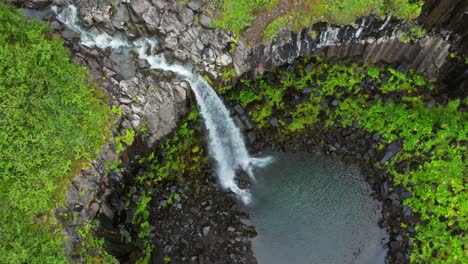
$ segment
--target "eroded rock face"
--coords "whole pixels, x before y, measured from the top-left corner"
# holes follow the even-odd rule
[[[356,24],[360,26],[334,27],[323,24],[316,24],[297,33],[291,32],[284,32],[275,39],[267,43],[249,49],[237,48],[234,57],[234,63],[237,70],[241,71],[252,70],[255,75],[261,66],[262,70],[268,70],[275,66],[286,64],[301,56],[322,54],[328,57],[353,58],[359,61],[365,61],[373,63],[382,62],[400,64],[407,68],[411,68],[419,72],[423,72],[428,76],[439,76],[440,70],[449,59],[449,54],[453,44],[449,39],[450,34],[433,36],[427,36],[414,43],[403,43],[398,38],[404,34],[404,22],[390,18],[384,21],[371,17],[362,19]]]

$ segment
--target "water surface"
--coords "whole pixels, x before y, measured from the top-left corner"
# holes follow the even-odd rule
[[[358,168],[312,154],[298,154],[274,153],[275,161],[267,167],[256,171],[258,182],[252,188],[254,203],[250,208],[251,219],[259,235],[253,240],[253,248],[259,264],[313,264],[331,264],[350,263],[375,264],[384,263],[386,252],[383,248],[387,235],[377,224],[380,217],[380,203],[371,197],[371,189],[360,174]]]

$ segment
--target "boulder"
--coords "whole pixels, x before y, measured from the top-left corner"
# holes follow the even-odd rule
[[[203,14],[200,14],[199,17],[199,21],[200,25],[201,25],[207,28],[210,28],[211,26],[212,19],[209,17]]]
[[[189,8],[194,11],[198,11],[202,6],[203,4],[201,0],[193,0],[189,2],[188,5]]]

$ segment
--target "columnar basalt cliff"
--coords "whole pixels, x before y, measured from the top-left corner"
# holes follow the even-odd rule
[[[250,71],[255,75],[273,67],[289,63],[295,59],[302,56],[322,54],[328,57],[352,58],[358,61],[366,61],[372,63],[382,62],[400,65],[407,69],[413,69],[432,79],[436,79],[449,86],[452,91],[460,92],[467,87],[466,74],[466,66],[450,59],[450,52],[466,53],[466,33],[458,34],[458,33],[436,28],[426,36],[412,43],[404,43],[398,39],[404,34],[405,22],[388,17],[384,22],[374,17],[362,18],[356,26],[336,27],[325,24],[316,24],[297,33],[289,31],[284,31],[275,39],[266,44],[250,48],[243,45],[239,45],[234,56],[234,64],[238,73]],[[458,76],[454,79],[450,77]]]

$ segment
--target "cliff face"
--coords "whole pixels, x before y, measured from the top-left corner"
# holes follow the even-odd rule
[[[289,62],[301,56],[321,54],[330,57],[352,58],[360,61],[393,63],[398,64],[407,69],[412,69],[424,73],[427,77],[435,79],[446,85],[449,93],[456,94],[463,92],[468,86],[468,76],[466,64],[450,58],[450,53],[454,52],[459,56],[466,56],[468,44],[468,13],[468,1],[427,1],[418,22],[428,30],[428,34],[423,38],[412,43],[404,43],[399,40],[406,30],[407,22],[390,17],[383,21],[371,16],[358,20],[355,25],[342,27],[331,26],[323,23],[312,25],[298,33],[288,31],[284,31],[275,39],[267,43],[253,47],[248,47],[241,41],[234,54],[234,66],[238,74],[249,71],[254,75],[258,73]]]
[[[426,0],[422,13],[418,19],[419,23],[432,32],[439,32],[450,31],[454,37],[450,39],[453,43],[452,51],[456,52],[457,55],[463,58],[468,58],[468,1],[464,0]],[[443,65],[438,78],[449,87],[452,94],[466,95],[468,88],[468,65],[462,62],[460,63],[453,61]]]

